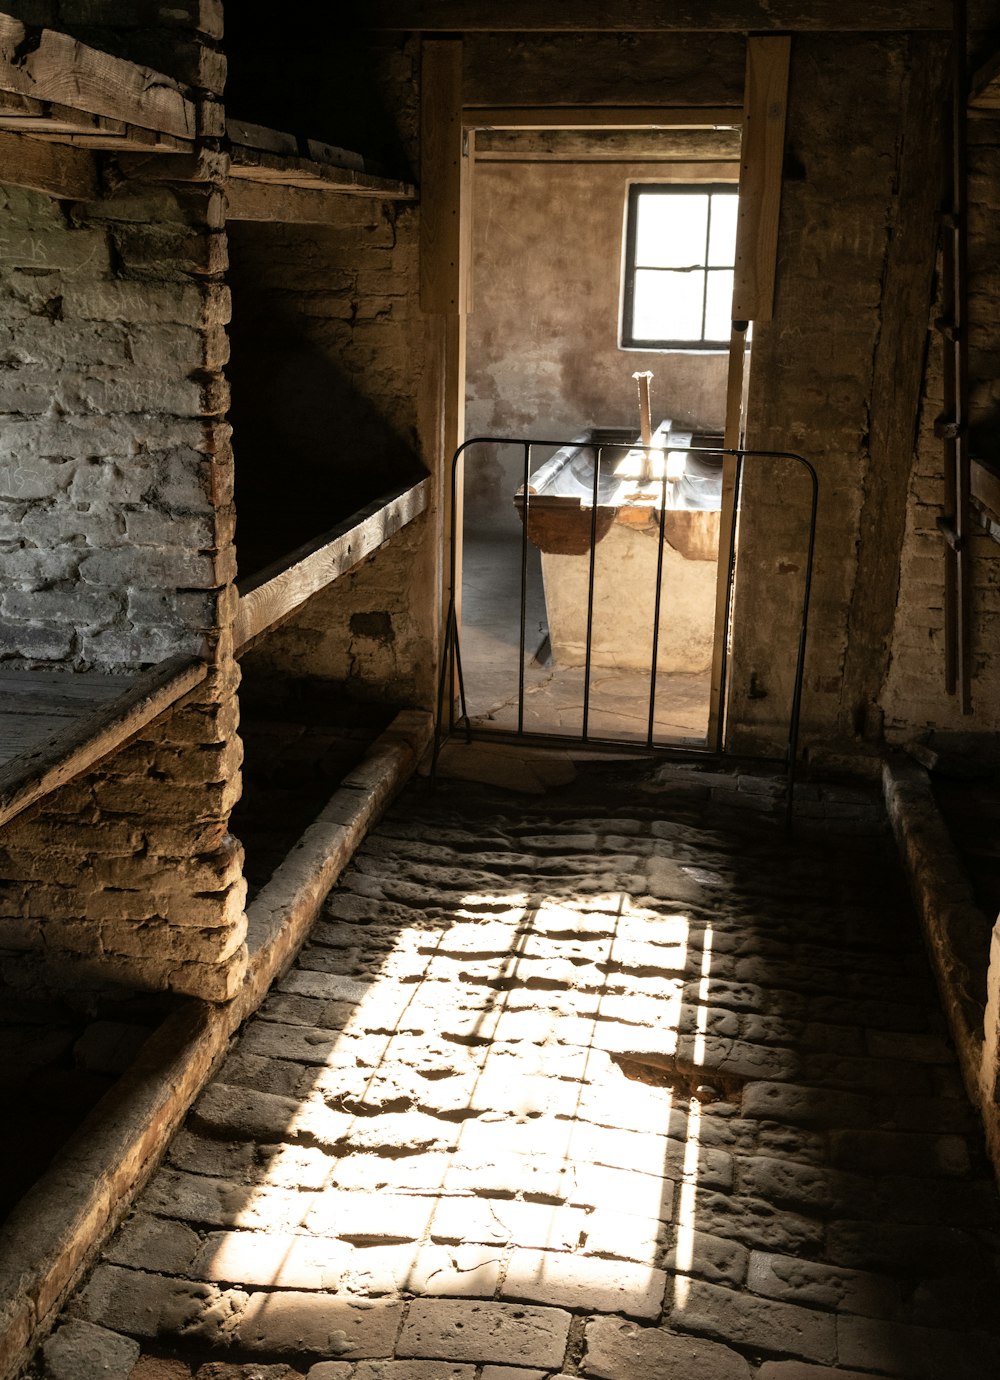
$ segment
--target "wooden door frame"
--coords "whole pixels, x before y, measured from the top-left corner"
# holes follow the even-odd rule
[[[733,317],[738,322],[768,319],[772,311],[790,46],[789,37],[748,37],[743,107],[598,106],[502,107],[462,103],[462,38],[424,38],[422,46],[420,299],[423,311],[443,318],[439,350],[441,418],[439,472],[443,526],[440,558],[446,571],[453,557],[447,546],[451,522],[451,459],[463,439],[466,375],[466,316],[471,307],[473,172],[476,130],[695,128],[736,125],[742,129],[739,219]],[[736,464],[728,458],[725,465],[708,735],[708,747],[724,748],[726,707],[722,697],[730,596],[726,554],[736,521]],[[742,441],[746,327],[733,330],[727,379],[725,445],[735,450]],[[445,601],[453,596],[459,627],[461,610],[462,489],[457,486],[454,518],[456,589],[444,587]]]

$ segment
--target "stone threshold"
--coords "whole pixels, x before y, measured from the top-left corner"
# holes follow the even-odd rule
[[[232,1036],[262,1002],[272,984],[290,966],[329,890],[369,830],[414,771],[432,736],[431,716],[421,711],[403,711],[374,743],[362,763],[348,775],[248,909],[249,966],[244,987],[231,1001],[220,1005],[190,1001],[170,1015],[143,1046],[133,1066],[105,1096],[14,1211],[0,1234],[0,1380],[13,1380],[108,1237],[120,1223],[194,1101],[225,1054]]]

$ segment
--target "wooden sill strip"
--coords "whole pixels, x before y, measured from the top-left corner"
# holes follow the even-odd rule
[[[240,598],[234,629],[235,652],[247,651],[257,639],[297,609],[310,597],[356,567],[363,560],[382,546],[403,527],[427,509],[431,483],[428,476],[416,484],[392,491],[356,513],[333,529],[255,575],[238,583]]]
[[[85,771],[198,685],[208,673],[205,662],[181,655],[164,661],[150,670],[133,676],[61,671],[0,671],[0,764],[0,825]]]

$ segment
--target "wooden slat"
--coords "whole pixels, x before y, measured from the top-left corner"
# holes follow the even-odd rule
[[[92,153],[85,150],[55,145],[32,137],[0,131],[0,178],[5,183],[28,188],[65,200],[84,201],[97,199],[99,192],[97,165]]]
[[[75,777],[82,774],[200,683],[208,673],[205,663],[186,657],[175,657],[146,672],[133,677],[122,677],[120,694],[92,704],[82,703],[79,717],[62,717],[60,728],[0,768],[0,824]],[[85,680],[88,673],[51,672],[52,678]],[[19,673],[9,672],[3,677],[5,689],[8,678]],[[102,691],[108,687],[102,676],[98,683]],[[66,694],[69,687],[58,687]]]
[[[266,185],[291,186],[315,190],[385,196],[396,199],[414,199],[416,190],[408,183],[382,177],[362,169],[297,156],[293,157],[245,147],[233,147],[231,158],[230,179],[235,182],[246,181]]]
[[[1000,53],[997,53],[977,70],[970,82],[969,106],[971,110],[988,111],[1000,109]]]
[[[239,583],[240,599],[234,630],[234,640],[237,651],[245,651],[253,641],[290,614],[309,598],[355,567],[427,508],[431,481],[425,480],[378,500],[323,536],[251,578]]]
[[[970,464],[970,491],[973,498],[987,509],[994,520],[1000,521],[1000,474],[980,462],[973,459]]]
[[[747,58],[743,141],[732,318],[738,320],[768,321],[772,315],[779,218],[791,39],[787,37],[748,38]]]
[[[372,28],[432,32],[535,32],[748,31],[877,31],[950,30],[951,22],[949,0],[865,0],[865,4],[845,4],[840,0],[697,0],[601,0],[559,0],[546,6],[534,0],[455,0],[370,0],[365,12],[365,23]]]
[[[736,520],[736,487],[737,457],[726,455],[723,460],[723,468],[712,668],[707,739],[709,748],[720,752],[723,748],[724,706],[720,706],[724,656],[728,631],[726,616],[729,593],[728,557]],[[731,333],[727,380],[724,449],[735,450],[742,445],[747,347],[747,333],[733,329]]]
[[[478,130],[475,154],[477,161],[523,158],[541,161],[548,158],[571,161],[610,160],[625,162],[646,159],[683,163],[732,162],[740,158],[740,135],[738,130],[628,130],[592,130],[534,130]]]
[[[420,178],[421,184],[420,247],[420,306],[424,312],[454,314],[462,310],[459,269],[462,243],[461,207],[462,193],[462,130],[461,107],[462,43],[454,40],[429,40],[422,45]]]
[[[416,199],[416,190],[404,183],[386,187],[384,180],[358,173],[357,181],[324,184],[322,189],[287,186],[279,183],[260,183],[231,177],[226,183],[227,218],[233,221],[328,224],[332,221],[338,195],[347,195],[384,200],[406,201]]]
[[[655,129],[696,129],[738,126],[742,119],[742,109],[736,106],[686,107],[648,106],[514,106],[506,107],[466,105],[462,113],[465,126],[480,129],[569,130],[576,129],[609,130],[634,128]]]
[[[30,44],[26,25],[6,14],[0,14],[0,89],[43,101],[51,101],[80,110],[194,140],[197,132],[195,105],[185,97],[179,84],[149,68],[122,60],[77,42],[68,35],[51,30],[33,30]]]

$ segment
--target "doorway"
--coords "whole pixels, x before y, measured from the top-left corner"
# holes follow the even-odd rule
[[[734,190],[739,179],[740,129],[676,127],[477,129],[473,135],[470,247],[472,309],[466,321],[465,436],[549,439],[558,445],[483,444],[469,447],[463,465],[461,543],[461,647],[469,715],[475,728],[540,733],[599,739],[704,747],[710,734],[721,498],[722,441],[726,418],[729,341],[691,339],[664,346],[623,335],[623,307],[634,306],[635,281],[626,275],[626,248],[635,245],[636,188],[687,189],[692,194],[689,225],[713,188]],[[644,422],[635,374],[646,374],[650,398],[652,447],[637,450]],[[591,557],[591,481],[597,463],[600,516]],[[579,501],[565,493],[572,474],[578,475]],[[555,495],[532,493],[554,475]],[[522,576],[525,641],[521,659]],[[687,249],[679,266],[690,279]]]

